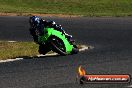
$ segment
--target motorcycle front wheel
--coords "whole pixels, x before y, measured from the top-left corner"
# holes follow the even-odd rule
[[[61,55],[67,55],[65,48],[65,46],[62,40],[56,37],[52,37],[50,41],[51,42],[52,50],[57,53]]]

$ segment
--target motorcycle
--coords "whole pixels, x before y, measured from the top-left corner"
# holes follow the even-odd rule
[[[44,55],[50,51],[52,50],[52,51],[57,53],[61,55],[76,54],[80,51],[79,50],[75,43],[75,42],[68,40],[68,38],[60,31],[56,30],[53,28],[45,28],[44,30],[44,34],[42,36],[38,36],[39,49],[38,51],[39,53]]]

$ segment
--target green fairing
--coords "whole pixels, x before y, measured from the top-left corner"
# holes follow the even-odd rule
[[[62,35],[62,32],[55,30],[53,29],[55,28],[45,28],[44,31],[44,35],[43,36],[39,36],[38,41],[42,43],[47,41],[50,36],[52,36],[52,35],[57,37],[61,39],[63,42],[65,46],[66,50],[67,53],[70,54],[73,48],[73,44],[72,46],[67,39],[63,33]]]

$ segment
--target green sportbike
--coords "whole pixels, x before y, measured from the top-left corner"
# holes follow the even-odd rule
[[[79,50],[75,43],[75,42],[68,40],[68,38],[60,31],[56,30],[53,28],[45,28],[44,31],[43,35],[39,36],[38,36],[37,40],[38,39],[39,48],[38,52],[41,54],[45,55],[47,53],[52,50],[52,51],[57,53],[61,55],[76,54],[80,51]]]

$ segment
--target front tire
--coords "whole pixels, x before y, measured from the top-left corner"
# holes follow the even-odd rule
[[[57,53],[64,56],[68,54],[65,52],[65,48],[64,44],[62,40],[56,37],[52,37],[50,41],[51,41],[52,50]]]

